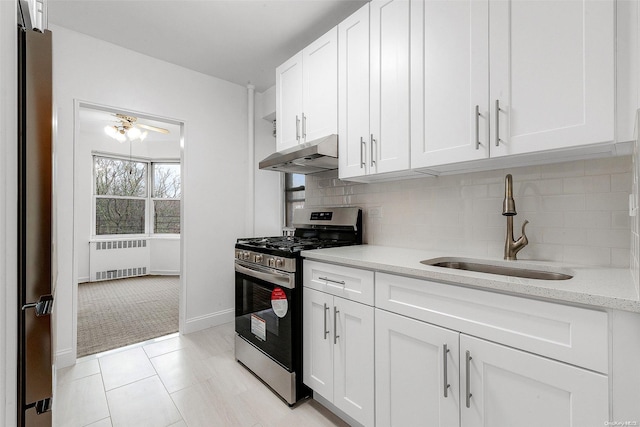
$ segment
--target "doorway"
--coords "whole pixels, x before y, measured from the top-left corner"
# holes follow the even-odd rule
[[[128,110],[76,101],[75,115],[74,162],[74,250],[75,271],[73,319],[76,358],[144,341],[178,331],[182,312],[180,295],[184,291],[181,278],[182,254],[182,235],[181,230],[183,214],[182,192],[184,125],[179,121]],[[156,311],[162,316],[148,316]]]

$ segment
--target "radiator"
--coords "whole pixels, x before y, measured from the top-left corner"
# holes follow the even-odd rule
[[[148,239],[118,239],[116,240],[103,240],[90,242],[90,281],[97,281],[145,275],[150,271],[150,251]]]

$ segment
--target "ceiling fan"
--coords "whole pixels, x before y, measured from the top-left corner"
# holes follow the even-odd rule
[[[138,118],[136,117],[117,113],[112,115],[118,119],[118,123],[114,125],[107,125],[104,129],[105,133],[120,142],[124,142],[128,139],[131,141],[138,139],[142,141],[147,137],[148,133],[147,131],[152,131],[164,134],[168,134],[169,130],[162,128],[141,123],[137,123]],[[144,128],[144,131],[139,130]]]

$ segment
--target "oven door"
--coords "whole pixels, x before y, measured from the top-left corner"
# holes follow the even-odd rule
[[[291,372],[293,371],[292,360],[293,349],[292,344],[293,337],[292,330],[292,306],[295,283],[295,274],[282,272],[265,267],[254,265],[235,260],[235,283],[236,306],[235,329],[238,334]]]

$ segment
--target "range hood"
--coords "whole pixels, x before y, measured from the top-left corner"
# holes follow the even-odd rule
[[[302,174],[310,174],[338,168],[338,139],[337,135],[333,134],[332,135],[299,145],[283,151],[275,153],[262,160],[259,164],[259,169]]]

